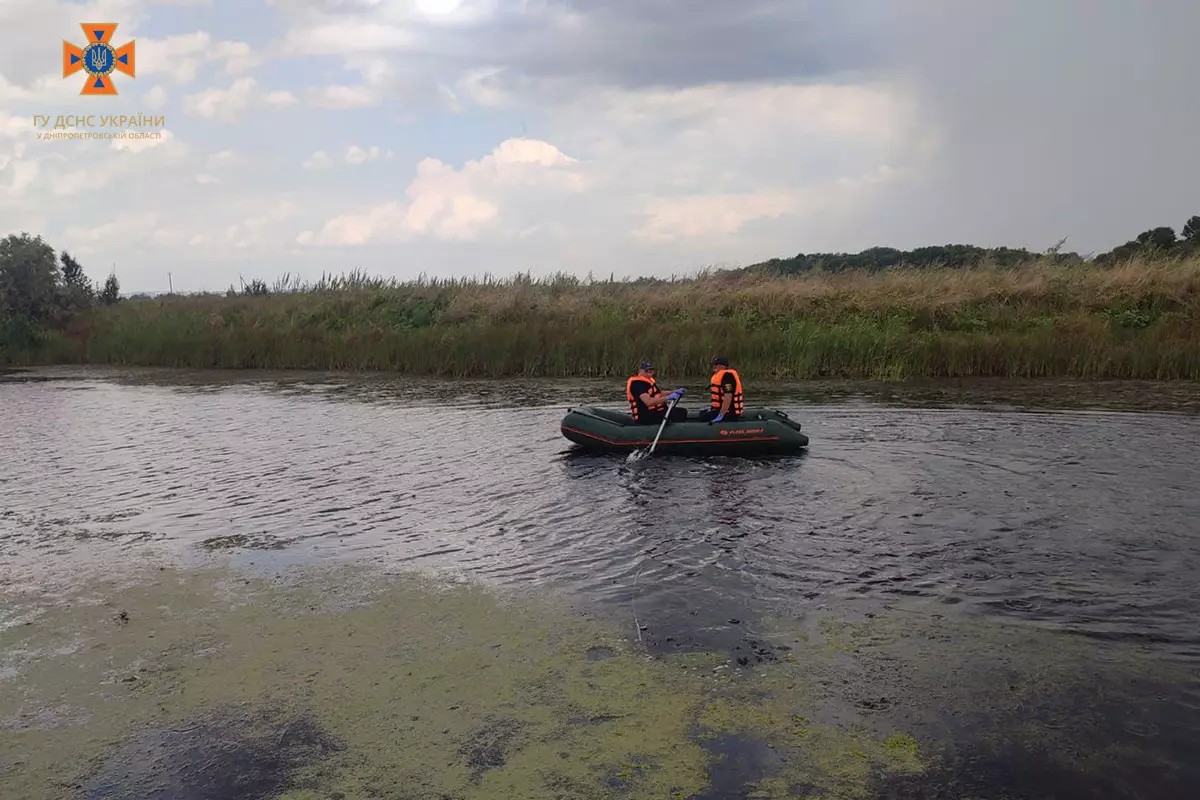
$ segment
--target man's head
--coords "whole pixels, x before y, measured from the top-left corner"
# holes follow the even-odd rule
[[[727,359],[723,357],[717,357],[712,360],[711,365],[712,371],[716,372],[721,369],[730,367]]]
[[[654,377],[655,369],[653,365],[648,361],[644,361],[639,364],[639,374],[645,377]]]

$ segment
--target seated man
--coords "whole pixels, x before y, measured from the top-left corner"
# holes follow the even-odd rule
[[[626,395],[630,406],[631,414],[637,424],[660,424],[670,403],[678,399],[685,392],[681,387],[665,397],[658,388],[655,379],[655,368],[648,362],[641,362],[638,373],[627,380]],[[670,421],[681,421],[687,418],[687,410],[676,405],[670,412]]]
[[[710,407],[698,415],[701,420],[710,422],[735,421],[741,417],[744,409],[744,395],[741,381],[737,371],[731,368],[727,359],[719,357],[712,361],[712,375],[710,383]]]

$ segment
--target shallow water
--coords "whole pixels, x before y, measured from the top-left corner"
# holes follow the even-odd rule
[[[625,458],[574,453],[556,425],[569,405],[621,403],[616,382],[445,382],[379,376],[235,374],[56,369],[0,376],[0,569],[6,585],[69,585],[82,570],[103,570],[147,554],[199,561],[225,557],[269,571],[294,562],[345,560],[466,575],[498,585],[560,589],[585,613],[622,621],[631,636],[656,653],[722,648],[744,668],[764,661],[762,642],[800,642],[804,620],[857,620],[840,633],[848,658],[830,690],[830,721],[883,717],[933,742],[943,755],[940,768],[886,796],[1179,797],[1200,779],[1200,606],[1194,577],[1200,564],[1199,388],[1193,385],[932,383],[906,388],[836,384],[777,387],[754,396],[799,420],[812,443],[800,456],[770,459]],[[1018,685],[1032,673],[1054,675],[1030,704],[1007,704],[990,693],[1006,680]],[[715,796],[740,797],[728,772]]]

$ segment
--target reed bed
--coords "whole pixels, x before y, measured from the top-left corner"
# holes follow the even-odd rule
[[[307,283],[287,275],[257,294],[171,296],[125,301],[77,320],[67,331],[50,337],[36,359],[44,362],[215,368],[378,370],[455,377],[607,377],[625,375],[645,357],[654,360],[665,380],[703,375],[712,355],[725,355],[754,379],[959,377],[980,376],[1169,379],[1200,379],[1200,259],[1138,259],[1103,267],[1088,263],[1061,264],[1051,256],[1007,268],[986,263],[960,268],[905,268],[782,276],[753,272],[711,272],[665,280],[612,281],[568,276],[395,281],[353,273]]]

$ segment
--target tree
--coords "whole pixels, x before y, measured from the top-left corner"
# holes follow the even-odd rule
[[[90,307],[94,299],[95,290],[90,280],[83,271],[81,265],[64,250],[60,255],[61,264],[66,296],[66,305],[73,310],[82,310]]]
[[[1136,240],[1142,247],[1164,250],[1168,250],[1175,246],[1177,239],[1175,231],[1171,227],[1162,226],[1144,232],[1139,234]]]
[[[1185,224],[1182,229],[1182,234],[1183,238],[1192,242],[1200,243],[1200,214],[1190,218]]]
[[[0,302],[11,316],[22,317],[34,322],[46,321],[56,314],[60,275],[54,251],[40,236],[33,237],[26,233],[9,235],[0,242]]]
[[[110,274],[105,283],[102,291],[100,295],[100,301],[106,305],[112,305],[116,303],[120,300],[120,289],[118,280],[115,274]]]

